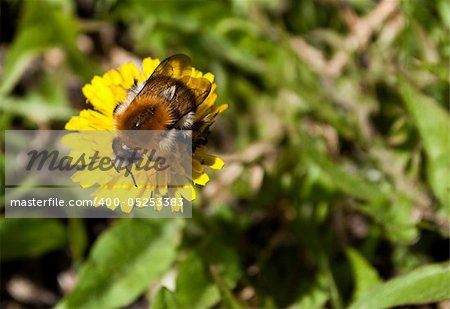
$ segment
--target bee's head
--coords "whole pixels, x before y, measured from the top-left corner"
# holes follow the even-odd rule
[[[130,147],[125,143],[123,142],[122,138],[118,137],[114,137],[112,144],[112,149],[117,161],[125,163],[126,165],[134,163],[140,160],[142,156],[140,152],[140,148],[138,147],[134,148]]]

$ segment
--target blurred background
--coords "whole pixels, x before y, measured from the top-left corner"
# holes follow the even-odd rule
[[[127,62],[151,56],[162,59],[179,52],[190,56],[196,69],[215,74],[219,103],[228,103],[230,108],[217,119],[209,140],[210,151],[224,159],[225,168],[212,174],[210,183],[198,188],[192,220],[0,219],[1,308],[47,308],[59,304],[61,308],[247,308],[336,308],[353,307],[380,308],[401,305],[424,308],[449,308],[448,296],[450,277],[447,264],[436,264],[449,261],[449,57],[450,3],[446,0],[311,0],[307,1],[279,0],[175,1],[101,0],[5,0],[0,2],[0,125],[3,129],[63,129],[68,119],[87,106],[80,88],[94,77]]]

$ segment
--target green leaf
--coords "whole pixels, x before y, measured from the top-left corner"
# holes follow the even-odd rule
[[[216,266],[210,266],[210,271],[213,279],[220,292],[224,307],[232,309],[237,309],[245,307],[243,306],[239,303],[239,302],[234,296],[230,288],[220,275],[219,271]]]
[[[83,260],[83,256],[87,246],[87,233],[85,225],[83,219],[77,218],[69,218],[68,225],[68,237],[71,250],[74,262],[78,263]]]
[[[177,301],[173,292],[164,287],[162,287],[157,294],[151,304],[151,308],[154,309],[170,309],[179,308]]]
[[[349,170],[345,169],[343,165],[334,162],[321,152],[308,135],[304,134],[301,136],[304,149],[308,156],[315,166],[319,167],[320,171],[320,177],[328,182],[345,194],[362,199],[367,202],[358,205],[361,210],[375,218],[385,229],[390,240],[402,243],[410,243],[416,239],[418,234],[416,223],[411,215],[411,202],[407,199],[403,197],[397,192],[393,192],[390,187],[382,183],[374,183],[363,177],[361,172]]]
[[[75,113],[71,107],[70,107],[64,87],[59,81],[58,76],[52,76],[48,74],[41,77],[39,86],[37,89],[30,91],[24,96],[14,96],[0,97],[0,109],[2,112],[25,117],[31,120],[35,123],[44,123],[51,120],[66,120]]]
[[[448,1],[444,0],[441,0],[437,2],[437,7],[438,7],[437,11],[439,14],[441,18],[444,25],[448,28],[450,28],[450,4]]]
[[[448,214],[450,213],[448,191],[450,187],[450,179],[447,172],[450,170],[448,133],[450,128],[450,118],[447,112],[437,104],[434,99],[425,95],[419,91],[404,79],[400,79],[399,84],[401,93],[407,108],[413,119],[419,132],[428,161],[427,176],[431,187],[434,193]]]
[[[73,110],[69,107],[64,105],[50,105],[40,93],[35,92],[31,92],[24,97],[20,98],[10,96],[5,98],[0,97],[1,102],[0,105],[0,110],[5,113],[22,116],[32,120],[36,123],[39,123],[51,120],[66,120],[73,114]]]
[[[217,234],[217,237],[212,237],[205,242],[201,247],[201,255],[206,262],[207,265],[214,265],[217,269],[219,275],[225,282],[230,288],[234,288],[238,279],[242,276],[242,271],[238,254],[237,253],[234,248],[224,242],[218,242],[217,239],[225,239],[226,235],[221,234]]]
[[[175,220],[160,220],[126,219],[121,221],[106,232],[98,239],[93,248],[88,259],[82,267],[79,273],[78,283],[74,290],[59,304],[58,308],[116,308],[125,306],[132,302],[163,274],[172,264],[176,255],[176,249],[180,241],[181,221]]]
[[[347,257],[349,260],[352,267],[353,274],[355,285],[355,290],[353,295],[353,299],[357,299],[366,292],[375,286],[381,283],[381,280],[377,272],[361,254],[356,250],[349,247],[346,251]]]
[[[420,304],[434,302],[450,299],[449,291],[450,281],[450,265],[449,263],[424,266],[419,268],[407,274],[398,277],[381,284],[367,292],[351,305],[349,309],[373,309],[390,308],[395,306],[415,304]]]
[[[328,275],[322,272],[319,272],[314,279],[313,282],[308,282],[308,290],[303,293],[299,299],[293,304],[288,308],[293,309],[300,309],[305,308],[314,309],[325,308],[325,305],[330,298],[329,294],[329,290]]]
[[[220,294],[218,288],[215,286],[207,268],[198,252],[192,251],[180,265],[179,269],[179,273],[177,277],[175,295],[181,308],[209,308],[220,300]]]
[[[0,234],[1,244],[0,257],[1,261],[19,258],[37,257],[50,251],[62,248],[66,245],[66,236],[64,227],[60,221],[53,219],[37,219],[11,218],[7,219],[3,218],[0,221]]]
[[[4,95],[10,91],[14,86],[28,66],[39,54],[47,48],[51,47],[52,44],[46,34],[47,30],[41,26],[29,27],[28,31],[19,34],[16,39],[11,48],[9,49],[5,63],[5,67],[2,79],[1,78],[0,94]]]
[[[346,171],[342,166],[335,163],[329,159],[326,155],[321,152],[308,135],[304,134],[302,136],[302,142],[304,145],[304,149],[308,156],[315,165],[319,167],[322,172],[326,175],[339,190],[373,203],[378,203],[386,201],[387,199],[377,184],[371,183],[362,177],[358,173]]]
[[[14,41],[7,53],[3,72],[0,85],[0,94],[5,95],[10,92],[32,61],[46,50],[55,47],[59,47],[64,51],[68,61],[72,66],[74,71],[80,74],[85,78],[93,72],[87,61],[76,47],[76,42],[78,26],[75,20],[71,15],[66,5],[62,6],[63,2],[47,1],[25,1],[23,4],[23,13],[20,20],[19,29]]]

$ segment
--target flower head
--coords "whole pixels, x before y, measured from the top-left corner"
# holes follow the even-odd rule
[[[130,179],[115,171],[108,171],[106,179],[104,174],[100,175],[99,172],[82,170],[75,173],[72,178],[74,182],[79,182],[82,187],[89,187],[95,185],[100,185],[94,194],[98,197],[124,197],[161,196],[169,194],[175,197],[183,197],[188,200],[192,200],[196,197],[193,184],[204,185],[210,180],[204,168],[221,169],[225,163],[219,158],[207,153],[206,142],[210,127],[214,121],[216,116],[227,109],[228,105],[215,105],[216,98],[214,76],[210,73],[205,74],[193,68],[190,74],[191,78],[205,78],[211,83],[211,90],[205,99],[199,104],[195,110],[194,120],[195,128],[192,133],[192,145],[202,145],[195,148],[192,154],[192,172],[191,183],[172,187],[167,185],[171,173],[159,173],[157,176],[131,168],[136,182],[137,188],[130,184]],[[102,76],[95,76],[90,83],[81,88],[83,93],[92,108],[82,110],[78,116],[74,116],[67,123],[64,129],[78,131],[93,130],[114,132],[118,129],[114,121],[114,110],[118,104],[126,100],[133,88],[146,82],[161,62],[157,59],[145,58],[140,69],[133,63],[128,63],[121,66],[116,70],[110,70]],[[94,138],[92,134],[90,138],[85,138],[85,143],[92,145],[87,147],[92,151],[102,151],[111,155],[111,145],[114,134],[110,134],[111,138]],[[159,177],[156,187],[147,185],[150,177]],[[64,143],[70,147],[80,140],[68,137]],[[133,207],[128,206],[120,206],[123,211],[129,213]],[[174,205],[171,211],[183,211]],[[115,190],[122,187],[128,190]],[[110,208],[118,207],[111,204]]]

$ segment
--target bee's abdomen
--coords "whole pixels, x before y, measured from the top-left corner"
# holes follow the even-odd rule
[[[143,88],[142,96],[149,96],[161,99],[162,104],[166,105],[170,111],[175,121],[176,122],[188,113],[196,108],[196,102],[195,95],[189,87],[181,81],[171,77],[165,76],[158,76],[156,77],[151,77],[147,82],[147,87]]]

